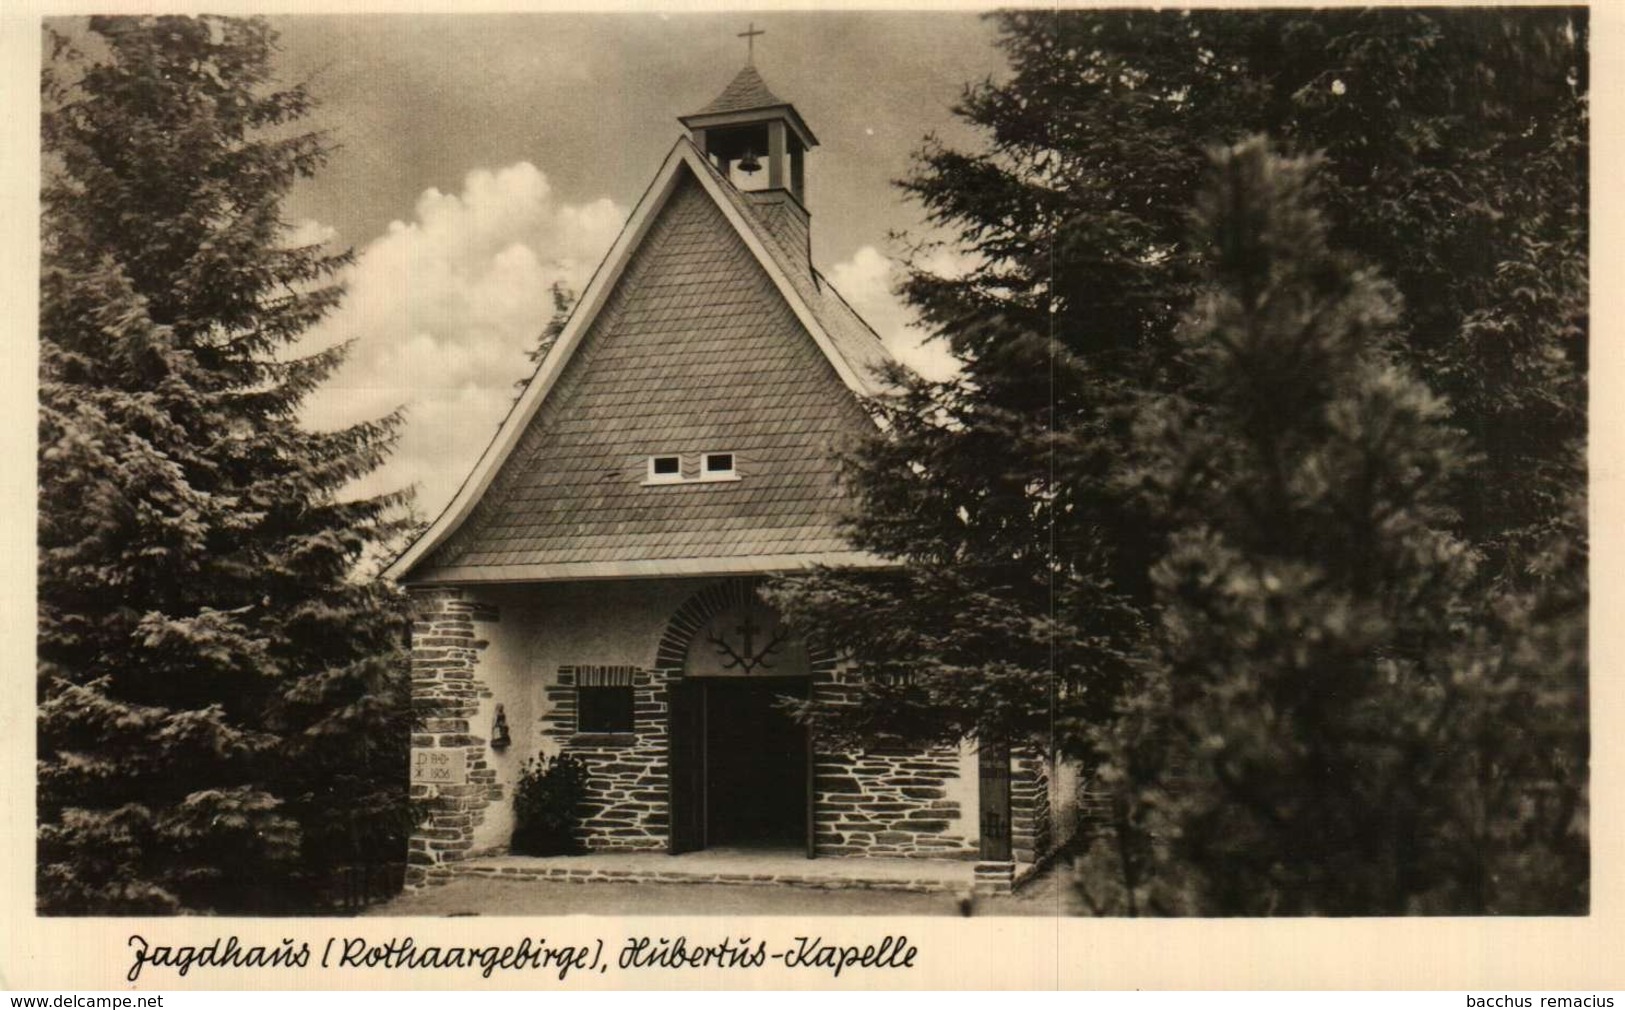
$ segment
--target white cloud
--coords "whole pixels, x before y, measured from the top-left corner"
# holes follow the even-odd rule
[[[285,248],[296,249],[306,246],[335,241],[338,237],[338,231],[333,227],[311,219],[301,219],[285,229],[286,233],[283,242]]]
[[[412,220],[393,222],[385,234],[366,245],[348,276],[348,293],[340,309],[305,337],[306,353],[347,339],[353,342],[347,361],[307,402],[303,419],[314,428],[329,429],[380,416],[403,404],[409,418],[390,462],[358,484],[353,493],[368,494],[418,484],[418,507],[428,517],[438,514],[484,450],[513,400],[514,383],[532,370],[526,354],[552,315],[551,284],[561,279],[579,294],[621,227],[627,212],[606,198],[578,206],[558,202],[543,171],[525,161],[494,171],[470,171],[459,194],[429,189],[419,197]],[[316,222],[299,222],[294,235],[330,238]]]
[[[952,376],[958,369],[958,364],[941,341],[927,341],[925,331],[920,327],[917,314],[893,293],[901,274],[901,268],[873,247],[866,245],[857,250],[850,258],[835,265],[826,273],[832,284],[874,329],[897,359],[927,378],[940,380]],[[934,273],[953,277],[968,268],[970,262],[952,253],[938,252],[924,264]]]

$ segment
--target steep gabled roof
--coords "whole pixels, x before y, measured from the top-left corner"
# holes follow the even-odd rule
[[[877,338],[798,253],[785,248],[749,204],[685,137],[677,142],[582,297],[571,319],[461,490],[431,527],[389,568],[388,576],[425,581],[523,580],[777,570],[813,563],[878,564],[878,559],[849,549],[839,538],[828,502],[834,493],[827,455],[834,428],[868,423],[855,397],[881,391],[870,369],[889,359]],[[749,345],[761,330],[794,331],[811,358],[798,359],[793,379],[777,378],[757,415],[726,419],[705,415],[669,432],[678,441],[709,431],[705,444],[640,447],[625,431],[649,419],[614,415],[601,392],[591,401],[571,400],[588,361],[572,364],[589,333],[627,328],[617,312],[636,315],[644,347],[665,347],[676,333],[724,327],[748,301],[758,315],[729,334],[716,331],[663,367],[689,371],[743,354],[763,353],[766,345]],[[643,489],[628,471],[648,452],[740,451],[741,446],[723,443],[733,429],[766,466],[735,486],[707,484],[678,488]],[[628,307],[616,291],[629,269],[658,255],[684,265],[686,287],[648,294],[640,305]],[[621,372],[597,382],[622,402],[650,392],[637,387],[649,364],[624,360],[639,353],[625,337],[600,353],[622,357]],[[731,243],[737,262],[704,261],[716,235]],[[709,230],[703,243],[670,222],[701,219]],[[798,442],[824,443],[816,454],[824,463],[787,465],[788,458],[812,454]],[[559,398],[546,425],[535,425],[550,396]],[[747,281],[757,287],[749,298],[730,287]],[[761,317],[761,306],[775,307],[780,317]],[[499,501],[483,502],[496,481]]]

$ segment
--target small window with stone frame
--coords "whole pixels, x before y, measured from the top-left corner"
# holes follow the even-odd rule
[[[630,733],[634,731],[635,705],[631,669],[623,668],[586,667],[577,670],[577,733]]]

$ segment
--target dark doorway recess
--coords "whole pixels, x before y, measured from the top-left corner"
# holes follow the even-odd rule
[[[805,731],[777,706],[778,697],[797,692],[805,681],[763,681],[742,679],[711,681],[707,723],[709,845],[745,846],[760,845],[796,846],[803,842],[806,830],[805,811],[806,750]]]
[[[711,678],[674,685],[670,722],[672,851],[679,852],[710,847],[799,847],[808,846],[808,732],[779,707],[784,696],[805,697],[807,683],[804,678]]]

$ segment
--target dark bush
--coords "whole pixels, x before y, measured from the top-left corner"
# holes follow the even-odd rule
[[[542,755],[527,761],[515,789],[515,826],[509,850],[515,854],[541,856],[575,854],[581,851],[576,832],[587,780],[587,767],[579,758],[564,756],[550,759]]]

